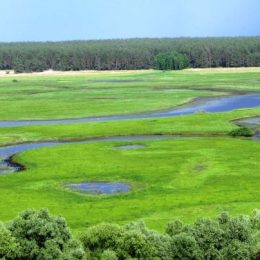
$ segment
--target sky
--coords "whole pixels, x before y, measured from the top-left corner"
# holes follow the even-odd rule
[[[49,41],[101,39],[157,37],[196,37],[219,36],[251,36],[260,35],[260,0],[0,0],[0,15],[1,19],[0,28],[0,42],[23,41]]]

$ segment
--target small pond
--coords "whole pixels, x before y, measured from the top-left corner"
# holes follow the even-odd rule
[[[73,190],[85,193],[96,194],[115,194],[123,192],[126,192],[130,190],[130,185],[124,183],[108,182],[83,182],[85,183],[73,184],[67,184],[65,187],[69,188]]]

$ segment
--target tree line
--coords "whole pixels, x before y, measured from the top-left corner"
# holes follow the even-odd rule
[[[234,37],[232,38],[173,38],[151,39],[102,40],[57,42],[38,42],[16,43],[0,43],[0,70],[9,70],[13,69],[17,72],[41,71],[50,69],[57,70],[115,70],[132,69],[134,70],[155,68],[155,58],[158,54],[174,52],[187,56],[188,66],[192,68],[227,67],[237,67],[260,66],[260,37]]]
[[[48,259],[67,260],[81,260],[85,259],[98,260],[160,260],[188,259],[195,260],[240,260],[255,260],[260,259],[260,250],[259,246],[260,240],[260,212],[256,211],[250,216],[242,216],[233,217],[226,213],[222,213],[216,219],[199,218],[193,223],[189,225],[177,220],[168,223],[164,233],[159,233],[155,231],[148,229],[143,222],[135,222],[122,226],[114,224],[105,223],[94,226],[78,235],[78,239],[73,238],[64,218],[57,216],[53,216],[45,209],[39,210],[26,210],[8,224],[0,224],[0,259],[13,260],[44,260]]]

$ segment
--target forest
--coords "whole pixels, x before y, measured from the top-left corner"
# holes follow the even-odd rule
[[[14,70],[18,73],[23,72],[42,71],[50,69],[66,71],[71,70],[130,70],[149,69],[156,68],[155,60],[158,55],[169,52],[176,52],[186,56],[189,67],[194,68],[229,67],[255,67],[260,66],[260,37],[229,37],[225,38],[180,38],[142,39],[74,41],[60,42],[34,42],[12,43],[0,43],[0,70]]]

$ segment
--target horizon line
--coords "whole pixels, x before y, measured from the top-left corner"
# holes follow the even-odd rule
[[[240,35],[235,36],[188,36],[168,37],[136,37],[116,38],[107,38],[101,39],[103,38],[97,39],[99,38],[93,39],[79,39],[59,40],[41,40],[43,41],[36,40],[12,41],[0,41],[0,44],[25,43],[52,43],[73,42],[80,42],[109,41],[114,41],[135,40],[154,40],[167,39],[171,40],[184,39],[217,39],[230,38],[228,39],[235,38],[256,38],[260,37],[260,35],[247,35],[249,36],[242,35]]]

